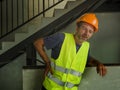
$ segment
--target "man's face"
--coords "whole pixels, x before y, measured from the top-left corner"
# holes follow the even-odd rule
[[[83,22],[80,27],[77,27],[76,34],[78,39],[84,41],[88,40],[93,34],[94,32],[94,27],[91,25],[87,23]]]

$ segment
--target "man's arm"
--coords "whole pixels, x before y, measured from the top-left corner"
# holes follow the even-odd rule
[[[34,43],[34,45],[39,54],[46,64],[46,65],[44,76],[45,74],[45,77],[50,70],[52,74],[50,63],[50,60],[48,56],[45,51],[44,46],[44,42],[43,38],[39,38],[41,39],[37,39]]]
[[[102,63],[90,56],[88,63],[89,66],[96,66],[97,73],[101,74],[99,75],[101,76],[105,76],[107,72],[107,69],[106,68]]]

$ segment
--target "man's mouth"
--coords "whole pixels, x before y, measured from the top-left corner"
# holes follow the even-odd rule
[[[88,37],[86,36],[82,36],[83,39],[88,39]]]

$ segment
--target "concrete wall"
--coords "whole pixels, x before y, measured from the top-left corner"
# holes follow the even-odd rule
[[[23,69],[23,89],[21,90],[40,90],[40,89],[42,86],[43,79],[43,75],[44,69],[43,68],[41,69],[37,68],[39,69],[31,69],[27,68],[29,69]]]
[[[119,74],[120,66],[108,66],[107,68],[108,72],[107,70],[107,75],[104,77],[98,76],[100,75],[96,73],[96,68],[95,67],[89,68],[91,67],[87,67],[84,74],[83,73],[83,77],[80,85],[79,86],[79,90],[119,90],[120,88],[120,74],[119,76],[120,72]]]
[[[85,74],[84,72],[83,77],[79,86],[79,90],[119,90],[120,88],[120,76],[119,74],[120,66],[108,66],[107,68],[108,72],[106,76],[102,77],[98,75],[100,74],[97,74],[96,69],[95,67],[87,67],[85,70]],[[24,70],[24,75],[23,73],[24,79],[24,89],[22,90],[41,90],[41,84],[43,80],[41,77],[42,76],[38,76],[41,74],[41,75],[43,74],[42,70],[38,69],[27,69],[27,71]]]
[[[115,12],[117,13],[97,13],[97,14],[99,21],[99,29],[98,33],[95,34],[91,40],[91,52],[92,56],[93,56],[99,59],[100,60],[101,60],[105,63],[120,63],[120,29],[119,31],[120,27],[120,12]]]
[[[25,64],[26,62],[26,58],[25,60],[26,55],[25,54],[21,56],[17,58],[18,59],[14,61],[1,68],[0,69],[0,90],[22,90],[23,85],[23,81],[22,78],[23,80],[22,70],[23,66],[27,65]]]

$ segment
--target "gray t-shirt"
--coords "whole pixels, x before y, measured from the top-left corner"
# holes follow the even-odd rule
[[[52,49],[51,56],[52,58],[57,59],[59,55],[62,45],[63,41],[64,41],[65,35],[64,33],[56,33],[54,34],[44,38],[44,43],[46,48],[48,49]],[[76,51],[78,51],[80,47],[80,45],[76,44]],[[89,53],[88,55],[88,60],[89,58]]]

